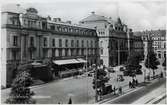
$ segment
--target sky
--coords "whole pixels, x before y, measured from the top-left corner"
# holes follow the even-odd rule
[[[18,1],[20,0],[15,0],[19,2],[6,2],[7,3],[18,3],[20,4],[20,8],[24,8],[25,9],[31,7],[37,8],[39,16],[40,15],[46,17],[49,15],[53,18],[59,17],[60,18],[64,21],[71,20],[73,24],[77,24],[78,22],[84,18],[85,18],[90,15],[93,10],[96,14],[101,15],[108,17],[112,17],[113,21],[114,20],[118,17],[120,17],[122,21],[126,24],[135,31],[152,30],[162,29],[166,29],[167,18],[166,11],[167,13],[166,7],[167,3],[166,0],[138,0],[110,0],[59,0],[49,0],[45,1],[39,0],[29,0],[29,2],[20,2]],[[12,7],[10,6],[4,6],[8,8]]]

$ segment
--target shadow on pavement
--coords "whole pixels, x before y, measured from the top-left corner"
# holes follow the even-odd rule
[[[138,87],[146,86],[152,82],[143,82],[139,84],[138,83]]]

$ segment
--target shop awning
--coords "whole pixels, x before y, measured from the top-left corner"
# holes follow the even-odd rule
[[[60,65],[68,64],[72,64],[81,63],[75,59],[68,59],[66,60],[57,60],[53,61],[55,64]]]
[[[81,63],[87,63],[87,61],[81,58],[76,59]]]
[[[56,64],[59,65],[72,64],[82,63],[86,63],[87,61],[83,59],[79,58],[78,59],[74,59],[60,60],[56,60],[52,62]]]

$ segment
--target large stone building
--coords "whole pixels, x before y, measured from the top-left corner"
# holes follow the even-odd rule
[[[0,14],[2,14],[2,23],[1,27],[2,41],[3,42],[1,51],[2,53],[2,79],[2,84],[6,87],[6,81],[11,83],[13,71],[18,65],[26,63],[33,60],[40,60],[44,61],[51,60],[58,65],[61,65],[67,63],[74,63],[83,62],[83,63],[87,62],[88,65],[96,64],[98,65],[102,64],[106,66],[106,67],[119,65],[124,64],[127,60],[128,55],[132,52],[136,51],[137,52],[143,52],[143,43],[141,37],[137,37],[133,35],[132,29],[130,29],[122,22],[119,17],[115,22],[111,18],[107,18],[103,16],[97,15],[93,12],[90,16],[80,21],[79,25],[73,25],[70,21],[64,22],[59,18],[51,18],[50,16],[46,17],[39,16],[37,10],[33,8],[29,8],[23,12],[18,12],[4,11]],[[75,65],[74,67],[79,66]]]
[[[64,60],[68,59],[68,62],[79,62],[75,59],[85,62],[83,61],[87,59],[89,65],[93,64],[98,62],[98,38],[95,29],[87,28],[79,26],[72,25],[70,21],[64,22],[62,22],[60,18],[55,18],[51,19],[51,17],[49,17],[45,18],[38,15],[38,11],[36,9],[32,8],[28,8],[25,12],[26,13],[20,13],[7,11],[3,11],[2,14],[2,23],[1,27],[2,41],[1,40],[3,46],[2,47],[1,52],[2,50],[2,68],[3,66],[2,72],[3,70],[2,77],[2,83],[9,82],[10,82],[12,78],[13,70],[14,69],[19,65],[23,63],[26,63],[32,60],[40,60],[44,61],[51,58],[55,61],[55,63],[59,60],[61,60],[61,64],[63,59]]]
[[[98,37],[99,37],[99,45],[100,63],[102,63],[106,66],[114,66],[122,64],[126,62],[127,60],[127,58],[130,53],[130,52],[135,51],[143,52],[143,43],[140,37],[137,37],[133,35],[132,29],[129,29],[126,24],[123,23],[120,18],[116,18],[118,19],[114,21],[113,19],[102,16],[95,14],[95,12],[92,12],[89,16],[80,21],[80,25],[96,29]]]

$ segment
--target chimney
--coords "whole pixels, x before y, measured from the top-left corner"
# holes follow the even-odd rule
[[[47,20],[51,21],[51,17],[49,16],[48,15]]]
[[[53,18],[53,21],[56,22],[61,22],[61,18]]]
[[[71,24],[71,21],[66,21],[66,23]]]

